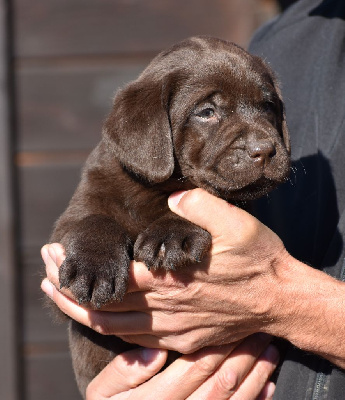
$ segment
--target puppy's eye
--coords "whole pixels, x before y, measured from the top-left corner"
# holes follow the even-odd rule
[[[202,110],[197,113],[197,116],[204,119],[209,119],[215,116],[215,110],[213,108],[209,107]]]

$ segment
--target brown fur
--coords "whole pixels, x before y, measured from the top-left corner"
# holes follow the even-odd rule
[[[212,38],[199,37],[186,40],[159,54],[138,78],[117,93],[112,110],[104,126],[102,140],[90,156],[84,168],[81,181],[67,209],[57,222],[51,241],[62,243],[66,250],[66,259],[60,270],[60,283],[71,290],[80,303],[88,303],[97,308],[112,300],[120,301],[126,293],[129,261],[133,258],[144,263],[150,268],[176,269],[198,261],[208,252],[211,242],[210,234],[199,227],[173,214],[167,207],[167,198],[174,191],[200,187],[231,202],[247,201],[265,194],[287,178],[289,171],[289,140],[280,93],[271,70],[261,59],[250,55],[236,45]],[[73,321],[70,332],[71,351],[80,391],[84,394],[87,384],[115,355],[130,347],[118,338],[102,336]]]

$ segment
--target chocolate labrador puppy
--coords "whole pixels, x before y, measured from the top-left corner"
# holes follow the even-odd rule
[[[215,38],[195,37],[184,41],[159,54],[138,78],[116,94],[112,110],[104,126],[102,139],[87,161],[83,171],[81,181],[67,209],[57,222],[50,242],[61,242],[66,250],[66,259],[60,269],[60,285],[70,289],[79,302],[98,308],[110,301],[121,301],[126,292],[130,259],[144,262],[148,268],[174,270],[200,261],[210,249],[211,238],[208,232],[170,212],[167,205],[167,198],[172,192],[200,187],[230,202],[242,202],[262,196],[287,179],[290,167],[290,144],[280,93],[273,72],[260,58],[252,56],[238,46]],[[80,391],[84,394],[87,384],[115,355],[130,347],[118,338],[100,335],[72,321],[70,332],[71,351]]]

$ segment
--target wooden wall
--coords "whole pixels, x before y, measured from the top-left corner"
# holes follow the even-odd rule
[[[19,395],[18,389],[19,373],[19,352],[20,354],[18,329],[21,321],[17,317],[19,306],[16,281],[19,275],[15,258],[16,251],[15,238],[16,225],[15,210],[13,148],[12,123],[13,119],[12,109],[13,91],[11,75],[10,52],[11,37],[10,32],[10,11],[7,2],[0,0],[0,7],[0,314],[1,318],[0,331],[0,399],[17,399]]]
[[[278,11],[274,0],[145,0],[30,0],[1,1],[0,19],[6,20],[7,5],[12,8],[13,58],[14,68],[15,106],[10,109],[16,114],[13,126],[9,126],[8,109],[1,110],[0,177],[1,227],[0,257],[1,278],[0,307],[8,329],[1,327],[1,338],[10,337],[6,346],[0,348],[0,356],[4,355],[10,369],[6,372],[1,366],[0,387],[0,398],[5,400],[78,399],[70,362],[64,325],[53,325],[46,311],[42,307],[42,295],[39,288],[42,270],[39,249],[47,240],[54,221],[64,209],[78,181],[81,166],[89,152],[99,139],[103,120],[109,109],[114,90],[134,78],[158,51],[185,37],[197,34],[208,34],[231,40],[246,46],[253,31]],[[0,105],[5,97],[8,105],[12,105],[2,87]],[[4,27],[0,42],[1,47],[7,40]],[[15,224],[18,220],[18,230],[14,241],[12,241]],[[15,190],[11,190],[12,172],[16,180]],[[1,70],[0,80],[6,81],[6,70]],[[19,299],[17,319],[14,298]],[[18,255],[19,263],[15,263],[14,254]],[[12,288],[15,282],[19,295]],[[2,59],[8,54],[3,48]],[[7,300],[6,313],[3,303]],[[19,205],[14,211],[13,204]]]

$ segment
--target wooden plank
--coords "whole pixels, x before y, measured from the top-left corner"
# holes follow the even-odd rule
[[[22,248],[25,255],[28,250],[31,253],[35,250],[39,255],[39,250],[42,245],[46,243],[49,238],[54,222],[66,207],[80,179],[80,175],[81,163],[73,164],[65,163],[61,165],[41,165],[30,167],[25,167],[19,168],[20,197],[21,219],[21,230]]]
[[[40,352],[44,349],[48,348],[63,348],[66,352],[68,348],[67,341],[68,337],[67,332],[67,324],[62,322],[60,323],[55,322],[50,310],[46,305],[44,301],[44,295],[40,288],[40,284],[44,273],[44,266],[40,256],[39,245],[22,254],[23,261],[22,266],[23,292],[22,296],[23,300],[23,317],[22,330],[25,352],[34,353]]]
[[[113,96],[117,88],[137,77],[147,64],[149,59],[136,59],[103,61],[95,64],[91,61],[81,64],[77,62],[73,64],[33,66],[20,68],[17,74],[17,92],[19,125],[18,146],[18,151],[57,151],[90,150],[100,140],[103,121],[110,110]]]
[[[79,181],[81,165],[79,158],[76,162],[65,162],[61,164],[35,164],[19,167],[20,204],[21,214],[20,234],[21,238],[21,264],[23,288],[22,299],[22,309],[23,313],[22,330],[23,340],[26,347],[39,349],[41,345],[55,347],[64,344],[67,349],[67,337],[65,324],[54,325],[48,311],[44,309],[43,296],[40,290],[40,282],[44,271],[43,263],[40,258],[40,248],[48,241],[54,222],[66,207]]]
[[[177,0],[148,0],[144,1],[134,0],[104,0],[100,1],[88,0],[32,0],[29,7],[26,0],[14,0],[17,18],[16,51],[18,56],[25,57],[97,54],[140,52],[152,52],[162,49],[183,38],[198,34],[211,35],[235,41],[245,46],[253,31],[263,21],[258,18],[263,3],[273,5],[274,1],[242,0]]]
[[[34,355],[27,356],[26,378],[25,397],[26,400],[53,400],[70,399],[77,400],[81,398],[76,385],[72,369],[70,356],[68,352],[49,353]]]
[[[15,244],[14,237],[13,176],[13,166],[11,158],[11,130],[10,117],[11,113],[10,106],[10,90],[9,55],[8,51],[10,42],[9,28],[8,23],[10,15],[7,1],[1,0],[0,5],[0,239],[0,313],[1,317],[0,336],[0,399],[14,400],[19,398],[18,387],[18,335],[16,298],[15,294],[16,266],[14,255]]]

